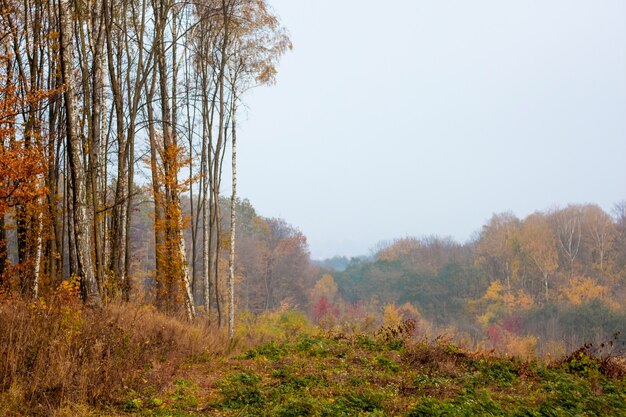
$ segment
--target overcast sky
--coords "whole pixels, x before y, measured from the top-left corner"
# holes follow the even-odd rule
[[[313,258],[367,254],[379,241],[408,236],[443,235],[465,242],[495,213],[510,210],[520,217],[561,204],[595,202],[609,212],[617,201],[626,199],[626,0],[429,0],[392,0],[385,2],[365,0],[268,0],[290,32],[295,49],[282,59],[277,86],[259,88],[245,98],[248,107],[239,134],[239,191],[266,217],[282,217],[306,234]]]

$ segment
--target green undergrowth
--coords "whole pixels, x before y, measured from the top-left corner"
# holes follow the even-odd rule
[[[603,372],[600,360],[583,352],[550,365],[537,360],[524,360],[467,352],[445,340],[417,341],[368,335],[345,336],[337,334],[297,335],[289,340],[265,342],[237,356],[209,361],[191,361],[177,372],[181,375],[164,390],[151,391],[148,384],[144,390],[133,391],[119,407],[120,415],[164,416],[412,416],[626,416],[626,382],[624,374]],[[620,369],[618,362],[613,369]]]

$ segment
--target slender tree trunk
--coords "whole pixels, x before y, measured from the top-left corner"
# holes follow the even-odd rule
[[[33,296],[38,298],[39,292],[40,280],[41,262],[43,245],[42,238],[43,227],[42,222],[42,212],[39,212],[37,217],[36,236],[36,243],[34,263],[33,291]]]
[[[180,260],[185,303],[186,310],[189,318],[191,319],[195,317],[195,307],[191,285],[189,270],[189,263],[187,259],[183,228],[182,213],[179,191],[178,176],[178,160],[172,168],[172,177],[173,181],[171,193],[172,203],[176,209],[177,216],[174,233],[177,238],[177,244],[178,256]],[[177,46],[178,36],[177,26],[178,22],[178,13],[176,12],[173,17],[172,28],[172,36],[173,40],[172,47],[172,90],[171,127],[169,131],[171,138],[171,143],[177,150],[178,146],[178,105],[177,94],[178,72]],[[165,114],[170,113],[166,111]]]
[[[237,170],[236,161],[237,149],[236,126],[236,96],[233,96],[232,115],[231,125],[232,131],[232,185],[230,223],[230,241],[229,264],[229,280],[228,284],[229,294],[228,332],[230,337],[234,337],[235,303],[235,259],[236,225]]]
[[[129,147],[128,170],[128,188],[126,193],[127,197],[126,203],[126,213],[124,226],[125,230],[124,235],[125,240],[124,245],[125,246],[123,268],[123,274],[124,278],[123,285],[123,298],[126,302],[130,301],[130,293],[132,288],[130,272],[131,260],[131,221],[133,197],[132,189],[134,184],[134,137],[130,136],[128,140]]]
[[[108,201],[108,191],[109,187],[108,178],[108,168],[107,153],[110,142],[109,122],[112,118],[106,116],[107,112],[103,112],[102,123],[102,131],[105,132],[103,145],[100,150],[100,157],[101,165],[99,173],[101,184],[101,191],[100,202],[103,207],[107,205]],[[110,229],[110,215],[108,211],[105,211],[102,216],[101,232],[102,240],[102,264],[109,270],[111,265],[110,236],[109,237]],[[103,72],[103,78],[107,75]]]
[[[159,77],[161,112],[163,135],[163,163],[166,210],[166,219],[165,236],[168,256],[170,260],[168,279],[170,297],[174,296],[176,289],[181,283],[187,315],[191,320],[195,315],[195,308],[190,288],[189,275],[182,224],[182,217],[179,192],[178,173],[180,159],[176,136],[176,64],[176,15],[173,22],[172,36],[174,40],[172,46],[172,56],[174,75],[172,81],[173,94],[171,108],[168,88],[165,40],[164,33],[168,6],[161,0],[155,13],[156,17],[155,23],[156,27],[157,62]]]
[[[216,301],[216,305],[218,317],[218,325],[221,326],[223,318],[221,308],[219,270],[219,263],[221,248],[221,220],[219,200],[223,157],[224,154],[227,129],[226,114],[226,101],[225,90],[227,57],[230,33],[229,25],[230,21],[230,3],[223,0],[221,2],[221,8],[223,23],[222,41],[220,47],[220,64],[218,76],[218,88],[219,92],[218,101],[219,106],[218,113],[218,135],[214,153],[212,190],[213,196],[214,221],[216,238],[215,245],[215,259],[214,272]]]
[[[209,207],[207,199],[207,188],[204,184],[203,200],[203,204],[202,208],[203,212],[203,229],[202,227],[203,235],[203,290],[205,313],[210,316],[211,307],[210,276],[210,260],[209,229]]]
[[[103,285],[104,269],[103,230],[101,216],[98,212],[101,205],[100,199],[101,195],[100,184],[98,177],[101,162],[100,155],[102,133],[102,111],[103,105],[102,101],[104,85],[103,57],[105,34],[103,11],[103,0],[94,0],[92,14],[92,31],[90,38],[93,44],[93,60],[91,98],[92,106],[91,113],[89,157],[89,167],[91,190],[91,202],[94,215],[93,224],[97,279],[101,286]]]
[[[91,231],[91,223],[87,203],[85,171],[83,163],[82,146],[80,142],[78,127],[78,117],[74,89],[72,28],[71,13],[71,2],[67,0],[59,0],[60,24],[59,28],[61,43],[61,63],[62,75],[65,86],[64,98],[65,98],[68,153],[73,189],[73,195],[74,235],[76,243],[76,247],[78,274],[82,279],[81,286],[83,298],[87,305],[95,307],[101,307],[102,303],[91,257],[91,250],[93,246]]]
[[[270,255],[267,262],[267,267],[265,277],[266,296],[265,311],[269,310],[273,304],[272,298],[272,269],[273,259],[272,255]]]
[[[60,179],[60,150],[62,141],[58,136],[58,131],[57,127],[59,111],[59,100],[56,98],[52,98],[49,104],[48,129],[49,129],[48,168],[48,173],[46,177],[46,186],[50,192],[46,195],[47,208],[51,223],[51,230],[53,234],[53,238],[48,241],[47,257],[49,264],[49,273],[53,283],[57,283],[61,278],[63,274],[63,253],[62,246],[63,236],[62,225],[64,216],[63,211],[59,209],[57,199],[60,195],[59,191]],[[49,74],[48,89],[57,88],[59,81],[57,75]],[[53,69],[56,69],[57,64],[53,64]],[[59,213],[62,217],[59,223]]]
[[[176,231],[178,239],[178,246],[179,256],[181,264],[183,285],[187,314],[190,319],[194,318],[196,314],[191,285],[189,270],[189,263],[187,259],[183,228],[182,213],[179,191],[178,176],[178,160],[172,174],[174,184],[172,191],[172,201],[177,209],[178,217],[176,220]],[[178,127],[177,123],[178,119],[177,91],[178,73],[177,45],[178,33],[177,29],[178,13],[174,13],[172,27],[172,35],[173,39],[172,52],[173,69],[172,82],[172,102],[171,125],[170,133],[173,147],[178,148]]]
[[[211,160],[212,136],[212,110],[214,106],[210,105],[208,97],[209,91],[209,81],[206,66],[203,66],[201,71],[202,103],[202,159],[201,163],[202,179],[202,213],[203,225],[202,230],[203,254],[202,258],[203,264],[202,274],[203,280],[203,293],[205,313],[211,319],[212,307],[212,296],[211,292],[212,282],[210,277],[212,256],[212,228],[213,224],[212,213],[212,188],[211,183],[212,179]]]
[[[6,245],[7,245],[6,239],[5,218],[5,214],[0,214],[0,289],[4,283],[3,281],[4,277],[3,277],[6,265],[7,259]]]
[[[126,226],[128,213],[127,208],[128,191],[129,187],[128,180],[128,155],[127,130],[124,124],[124,103],[121,78],[122,74],[122,52],[121,45],[115,46],[113,36],[113,23],[112,18],[114,2],[107,3],[105,9],[105,22],[108,63],[111,89],[113,94],[113,103],[115,111],[117,140],[118,146],[117,171],[117,179],[113,212],[111,256],[111,263],[110,268],[113,272],[122,291],[123,298],[127,299],[127,281],[125,265],[127,247]]]
[[[156,122],[152,103],[156,86],[156,74],[153,73],[152,84],[146,95],[148,126],[148,132],[150,143],[150,161],[152,184],[152,188],[154,199],[154,224],[155,248],[155,271],[156,293],[156,304],[159,309],[164,309],[167,303],[167,285],[166,280],[164,251],[165,247],[164,225],[163,200],[159,170],[157,164],[157,149],[156,132],[154,127]]]
[[[178,232],[179,242],[180,255],[183,266],[183,278],[182,276],[185,294],[185,304],[188,316],[190,319],[194,318],[196,314],[194,305],[190,279],[189,274],[189,269],[190,268],[186,267],[187,261],[184,238],[183,229],[179,228]]]

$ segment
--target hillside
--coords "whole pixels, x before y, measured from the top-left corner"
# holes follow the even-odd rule
[[[209,415],[232,416],[437,416],[513,415],[517,416],[626,415],[626,385],[623,368],[603,366],[601,362],[583,353],[564,361],[547,365],[539,362],[467,353],[444,340],[405,342],[399,339],[383,339],[365,335],[351,337],[329,335],[325,336],[301,336],[282,343],[268,342],[237,356],[218,361],[191,359],[179,370],[175,379],[163,390],[153,393],[149,383],[128,398],[121,408],[132,415],[153,416],[192,416]]]
[[[626,364],[623,358],[611,356],[612,341],[597,347],[587,345],[560,359],[521,359],[496,355],[492,352],[473,352],[454,344],[444,337],[431,340],[415,334],[416,324],[410,320],[372,332],[325,331],[311,325],[300,312],[285,310],[243,320],[236,338],[230,342],[203,325],[175,320],[150,309],[127,306],[109,307],[101,313],[76,308],[56,310],[53,306],[33,306],[27,309],[21,303],[6,303],[0,311],[4,324],[16,330],[0,340],[0,354],[3,358],[0,379],[6,388],[0,396],[0,414],[6,416],[303,416],[469,416],[477,415],[552,416],[626,416]]]
[[[404,343],[397,339],[383,340],[364,335],[347,338],[336,335],[330,337],[304,336],[282,343],[265,343],[245,353],[221,362],[190,362],[170,386],[154,396],[139,393],[125,403],[125,409],[135,415],[178,416],[213,415],[234,416],[350,416],[355,415],[378,416],[431,416],[514,415],[519,416],[626,415],[626,386],[623,378],[610,377],[599,362],[583,354],[558,365],[547,366],[535,361],[526,361],[467,353],[443,340],[410,342]]]

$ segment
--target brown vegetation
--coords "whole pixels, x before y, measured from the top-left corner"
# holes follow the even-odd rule
[[[0,305],[0,400],[0,414],[16,413],[48,415],[50,411],[68,403],[99,404],[112,401],[147,377],[157,387],[168,382],[182,359],[195,355],[209,356],[222,354],[225,343],[202,324],[193,324],[159,313],[152,306],[110,305],[101,310],[84,309],[75,296],[75,288],[65,284],[50,303],[25,301],[17,299],[4,300]]]

